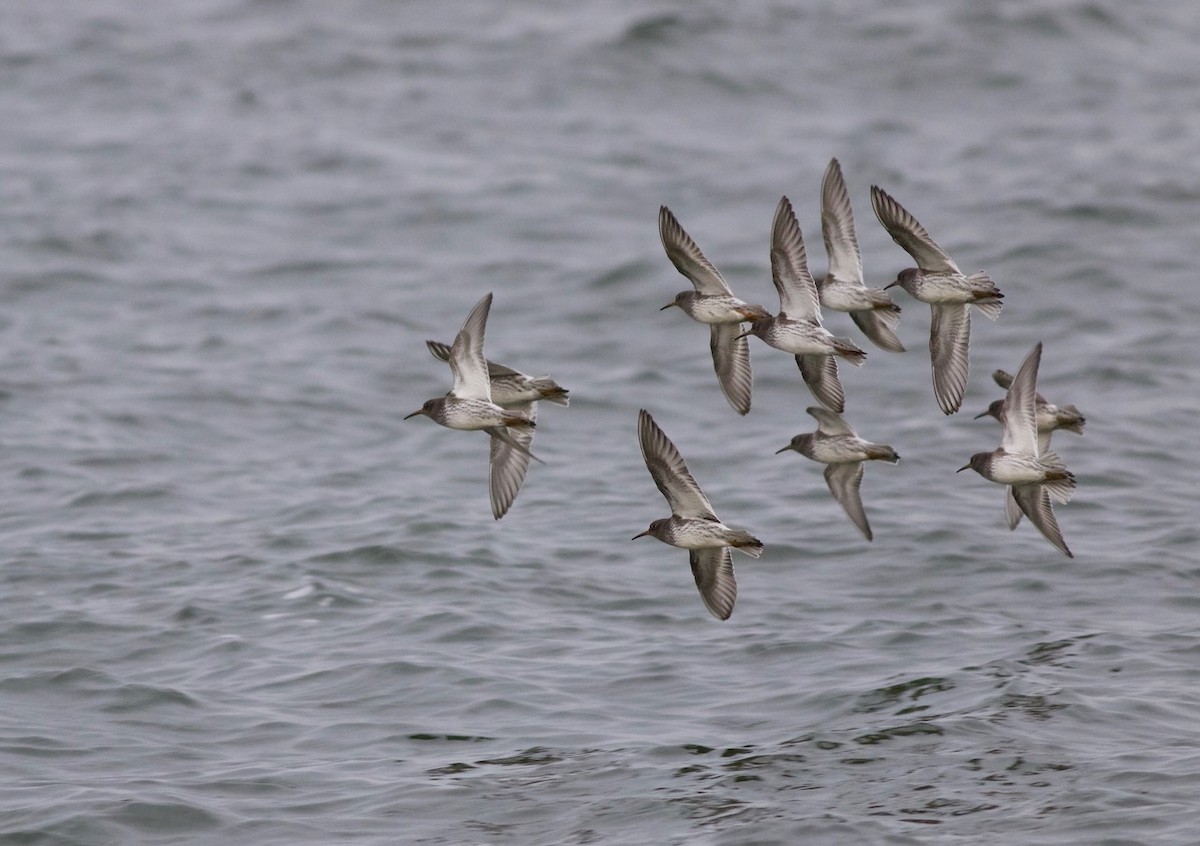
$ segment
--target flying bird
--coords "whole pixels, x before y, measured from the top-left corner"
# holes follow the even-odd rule
[[[821,307],[847,313],[858,327],[874,344],[887,351],[902,352],[906,350],[894,331],[899,321],[901,310],[885,290],[867,287],[864,282],[861,254],[856,235],[849,195],[839,162],[834,157],[826,169],[821,188],[821,210],[822,232],[828,259],[827,275],[816,280]]]
[[[503,408],[524,414],[536,422],[538,401],[542,400],[565,406],[569,405],[568,391],[547,376],[533,377],[509,367],[486,360],[486,364],[492,401]],[[490,501],[495,519],[499,519],[508,511],[520,490],[528,470],[533,429],[514,429],[507,433],[524,449],[512,445],[505,438],[490,438]],[[425,344],[433,356],[447,363],[451,356],[451,346],[428,339]]]
[[[691,567],[702,600],[709,611],[718,619],[725,620],[732,614],[737,592],[730,547],[756,558],[760,556],[764,548],[762,542],[745,530],[727,526],[717,517],[709,501],[691,474],[678,450],[645,409],[638,415],[638,437],[643,457],[652,478],[670,506],[672,517],[653,520],[647,529],[632,538],[652,536],[665,543],[688,550]]]
[[[666,255],[678,271],[692,283],[694,290],[679,292],[673,301],[659,310],[678,307],[694,320],[710,325],[710,346],[714,367],[722,390],[729,404],[740,414],[745,415],[751,407],[752,377],[748,342],[741,332],[741,323],[770,316],[762,306],[747,303],[734,296],[723,276],[707,258],[666,206],[661,206],[659,213],[659,233]]]
[[[900,457],[891,446],[871,443],[859,437],[838,413],[819,407],[809,407],[806,411],[818,421],[817,432],[796,435],[776,455],[792,449],[813,460],[827,465],[824,474],[830,492],[868,541],[874,540],[863,505],[860,490],[864,472],[864,462],[868,460],[881,460],[896,464]]]
[[[428,400],[417,410],[403,419],[423,415],[446,427],[469,431],[482,430],[489,434],[493,442],[490,495],[494,517],[499,520],[507,510],[519,490],[529,459],[539,460],[528,449],[536,423],[530,414],[502,407],[492,401],[487,364],[483,354],[485,330],[493,295],[489,292],[474,306],[452,344],[448,360],[453,376],[453,387],[447,395]]]
[[[965,276],[954,261],[929,235],[923,226],[891,196],[874,184],[871,188],[872,205],[878,219],[891,236],[916,261],[917,267],[904,269],[886,289],[898,285],[916,299],[931,306],[932,315],[930,347],[935,397],[946,415],[959,411],[967,384],[971,321],[970,306],[975,305],[988,318],[995,320],[1000,316],[1003,295],[985,272]]]
[[[1010,529],[1015,529],[1023,512],[1047,540],[1068,557],[1074,557],[1064,540],[1052,508],[1051,498],[1061,503],[1069,502],[1076,486],[1075,478],[1055,452],[1040,453],[1036,416],[1036,381],[1042,350],[1040,341],[1026,357],[1008,389],[1001,412],[1003,433],[1000,447],[993,451],[976,453],[959,471],[972,469],[991,481],[1008,486],[1006,497],[1006,513]]]
[[[1059,406],[1048,403],[1038,392],[1035,396],[1035,406],[1040,454],[1048,451],[1052,433],[1059,429],[1076,433],[1082,435],[1086,419],[1074,405]],[[985,411],[977,415],[975,420],[988,415],[1001,421],[1004,399],[993,401]],[[1013,376],[1003,370],[995,370],[992,375],[994,380],[1001,388],[1008,389],[1013,381]]]
[[[772,228],[771,257],[772,277],[780,299],[779,315],[755,320],[746,334],[754,334],[771,346],[794,355],[802,376],[815,398],[824,406],[839,413],[844,411],[844,393],[840,382],[835,356],[844,358],[859,367],[867,355],[849,339],[834,336],[821,325],[821,308],[816,285],[809,271],[802,234],[790,202],[785,195],[778,204]]]

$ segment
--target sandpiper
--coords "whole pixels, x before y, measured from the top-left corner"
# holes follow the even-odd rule
[[[533,377],[501,364],[486,360],[492,401],[501,407],[527,415],[532,422],[537,420],[537,401],[543,400],[565,406],[569,405],[568,391],[546,375]],[[494,516],[497,520],[504,515],[512,504],[521,488],[528,470],[533,430],[512,429],[508,435],[525,449],[515,448],[502,438],[492,438],[490,442],[490,499]],[[425,344],[433,356],[446,363],[450,360],[451,346],[428,339]]]
[[[875,345],[892,352],[902,352],[906,349],[894,331],[899,321],[901,310],[885,290],[867,287],[864,282],[860,248],[857,240],[849,195],[839,162],[834,157],[826,169],[821,188],[821,209],[822,233],[828,259],[827,275],[816,280],[821,307],[847,313],[858,327]]]
[[[896,464],[900,457],[891,446],[871,443],[859,437],[839,414],[820,407],[810,407],[805,410],[818,421],[817,432],[796,435],[776,455],[792,449],[813,460],[827,465],[824,474],[830,492],[869,542],[874,539],[866,516],[860,493],[865,460],[880,460]]]
[[[780,298],[780,314],[755,320],[746,334],[754,334],[771,346],[794,355],[804,380],[817,400],[829,409],[844,412],[844,396],[834,356],[840,356],[860,367],[867,354],[847,338],[835,337],[822,326],[820,304],[816,285],[808,269],[803,237],[790,202],[785,195],[777,206],[772,229],[771,254],[772,278]]]
[[[1045,453],[1049,449],[1052,433],[1059,429],[1076,433],[1082,435],[1086,419],[1074,405],[1059,406],[1048,403],[1038,392],[1035,396],[1035,403],[1039,448],[1039,453]],[[1004,399],[993,401],[985,411],[977,415],[975,420],[988,415],[1001,421]],[[1013,376],[1003,370],[995,370],[992,375],[993,379],[1001,388],[1008,389],[1013,381]]]
[[[742,322],[768,317],[769,313],[762,306],[748,303],[734,296],[725,279],[706,257],[667,207],[661,206],[659,212],[659,235],[668,258],[679,272],[693,283],[694,290],[679,292],[673,301],[659,310],[678,307],[696,321],[711,325],[710,346],[715,370],[727,401],[740,414],[745,415],[750,410],[752,385],[749,344],[741,332]]]
[[[976,305],[989,319],[996,320],[1001,313],[1003,295],[985,272],[965,276],[951,257],[936,244],[922,225],[892,197],[875,184],[871,188],[872,205],[878,219],[894,240],[915,260],[917,267],[904,269],[887,288],[898,285],[916,299],[929,304],[932,312],[930,348],[935,396],[944,414],[952,414],[959,410],[967,384],[970,334],[970,305]]]
[[[690,473],[680,453],[644,408],[638,415],[638,437],[645,463],[656,485],[669,504],[673,516],[653,521],[648,528],[633,538],[652,536],[665,543],[688,550],[691,568],[703,602],[710,612],[719,619],[726,620],[732,613],[737,591],[730,551],[731,547],[757,558],[763,551],[763,543],[744,530],[727,526],[719,520],[707,498]]]
[[[492,401],[486,361],[482,353],[487,319],[493,297],[490,292],[475,305],[454,340],[448,360],[454,379],[453,388],[447,395],[427,400],[422,407],[403,419],[423,415],[448,428],[471,431],[484,430],[492,437],[491,459],[492,463],[490,494],[494,517],[499,520],[511,504],[523,480],[529,457],[538,460],[529,450],[528,444],[536,424],[531,415],[499,406]]]
[[[1063,538],[1052,509],[1051,497],[1063,504],[1071,499],[1077,481],[1054,452],[1039,453],[1036,417],[1036,381],[1042,350],[1040,341],[1026,357],[1008,389],[1001,411],[1003,433],[1000,447],[994,451],[977,453],[958,472],[970,468],[991,481],[1008,486],[1006,497],[1006,512],[1010,529],[1015,529],[1023,512],[1050,543],[1069,557],[1073,557]]]

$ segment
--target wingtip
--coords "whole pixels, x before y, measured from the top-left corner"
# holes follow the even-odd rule
[[[796,220],[795,213],[791,202],[787,195],[783,195],[777,205],[774,217],[774,224],[773,228],[777,234],[780,232],[792,222]],[[795,226],[798,230],[798,221]]]
[[[936,396],[938,404],[943,413],[948,416],[955,414],[960,410],[963,400],[963,396],[956,397],[950,396]]]

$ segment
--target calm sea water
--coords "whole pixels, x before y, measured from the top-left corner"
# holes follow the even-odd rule
[[[1195,500],[1200,300],[1195,249],[1200,208],[1200,21],[1191,2],[686,3],[334,3],[240,0],[164,3],[9,3],[0,17],[0,691],[0,841],[7,843],[419,844],[1186,843],[1200,838],[1200,571]],[[1008,296],[1000,322],[977,320],[964,412],[944,418],[929,386],[928,309],[900,294],[906,355],[870,349],[865,368],[843,368],[848,418],[864,437],[896,446],[902,463],[868,467],[863,493],[877,539],[868,545],[827,494],[818,464],[776,450],[811,425],[808,395],[791,360],[754,341],[755,409],[739,419],[716,389],[704,328],[660,307],[685,287],[657,243],[656,208],[667,203],[744,298],[774,306],[766,252],[772,209],[785,192],[796,204],[815,271],[824,270],[817,201],[821,172],[834,155],[847,173],[869,282],[883,285],[909,262],[870,214],[869,185],[890,190],[968,270],[987,269]],[[571,407],[542,409],[535,465],[512,512],[498,523],[488,513],[485,438],[401,417],[450,384],[423,340],[450,340],[473,302],[494,291],[487,354],[529,372],[550,372],[573,392]],[[1054,438],[1080,489],[1057,515],[1076,559],[1062,557],[1028,526],[1005,528],[1002,489],[956,467],[999,442],[996,423],[971,417],[1000,395],[987,373],[1016,367],[1037,340],[1045,341],[1040,392],[1087,414],[1087,435]],[[768,544],[761,560],[738,557],[738,608],[724,625],[702,609],[682,551],[631,537],[667,511],[638,454],[634,418],[646,406],[675,441],[724,519],[747,526]],[[844,315],[826,315],[830,328],[859,337]]]

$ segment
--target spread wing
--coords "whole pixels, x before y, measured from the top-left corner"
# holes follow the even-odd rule
[[[795,358],[803,379],[816,399],[829,409],[839,412],[844,411],[844,391],[840,382],[836,360],[833,356],[811,355],[796,355]]]
[[[492,294],[488,293],[474,306],[452,344],[449,362],[454,378],[452,394],[459,399],[480,399],[490,402],[491,398],[487,365],[483,353],[484,338],[487,319],[492,301]]]
[[[535,430],[514,428],[507,432],[512,442],[494,436],[490,438],[490,480],[489,495],[494,518],[498,520],[509,510],[521,488],[528,470],[531,454],[529,450]],[[512,407],[516,410],[526,413],[531,420],[536,419],[536,403],[525,403]]]
[[[790,319],[820,323],[821,315],[817,287],[808,269],[805,248],[801,231],[790,202],[785,195],[778,204],[773,224],[770,256],[773,281],[780,298],[781,314]]]
[[[489,360],[485,360],[488,374],[490,378],[509,376],[524,376],[525,374],[512,368],[493,362]]]
[[[1040,484],[1012,486],[1013,495],[1021,511],[1051,544],[1070,558],[1074,557],[1064,541],[1053,511],[1048,491]]]
[[[945,271],[962,274],[957,265],[949,255],[936,244],[922,225],[892,197],[874,184],[871,188],[872,206],[878,219],[896,243],[912,256],[918,267],[927,271]]]
[[[646,465],[656,485],[667,501],[674,516],[716,520],[716,516],[708,500],[690,473],[682,457],[675,446],[655,422],[649,413],[644,410],[639,411],[638,426],[639,442]]]
[[[715,370],[725,396],[731,406],[741,415],[748,414],[751,404],[752,378],[748,338],[742,335],[741,324],[737,323],[712,324],[710,344]]]
[[[703,294],[732,295],[729,287],[718,270],[708,260],[694,241],[682,227],[669,209],[661,205],[659,215],[659,234],[664,248],[669,259],[679,272],[691,281],[697,292]]]
[[[899,318],[899,311],[880,310],[850,312],[851,319],[866,336],[876,345],[886,350],[896,352],[904,352],[905,348],[902,342],[896,335],[894,330]]]
[[[451,346],[432,340],[427,340],[426,345],[431,354],[436,358],[444,362],[449,362],[451,353]],[[525,375],[521,372],[485,359],[489,377],[494,378],[498,376],[514,376]]]
[[[1008,389],[1012,382],[1014,377],[1010,374],[1003,370],[997,370],[992,373],[992,376],[997,385],[1003,389]],[[1034,395],[1037,405],[1044,405],[1048,404],[1044,397],[1039,393]]]
[[[959,410],[966,389],[969,364],[970,318],[969,306],[965,304],[931,304],[932,316],[930,346],[935,396],[944,413],[952,414]]]
[[[736,598],[736,585],[730,549],[726,547],[692,550],[688,551],[692,571],[703,602],[709,611],[720,620],[726,620],[731,616]]]
[[[1036,419],[1036,383],[1042,350],[1042,345],[1040,341],[1027,355],[1009,387],[1001,411],[1001,421],[1004,426],[1001,447],[1010,454],[1040,455]]]
[[[824,475],[828,486],[833,496],[842,506],[852,521],[870,542],[874,538],[867,519],[861,498],[860,489],[864,471],[862,462],[848,463],[827,465]]]
[[[846,435],[855,436],[855,432],[838,413],[821,407],[808,407],[805,411],[818,421],[818,432],[829,435]]]
[[[426,340],[426,345],[428,350],[434,357],[444,362],[448,362],[450,358],[450,346],[443,343],[431,340]]]
[[[1006,487],[1005,505],[1006,511],[1006,517],[1010,530],[1015,530],[1021,519],[1021,512],[1020,507],[1015,497],[1013,486]]]
[[[838,160],[834,158],[830,162],[823,179],[821,189],[821,209],[822,233],[828,258],[828,275],[843,281],[863,285],[863,274],[860,249],[857,241],[849,195]]]

